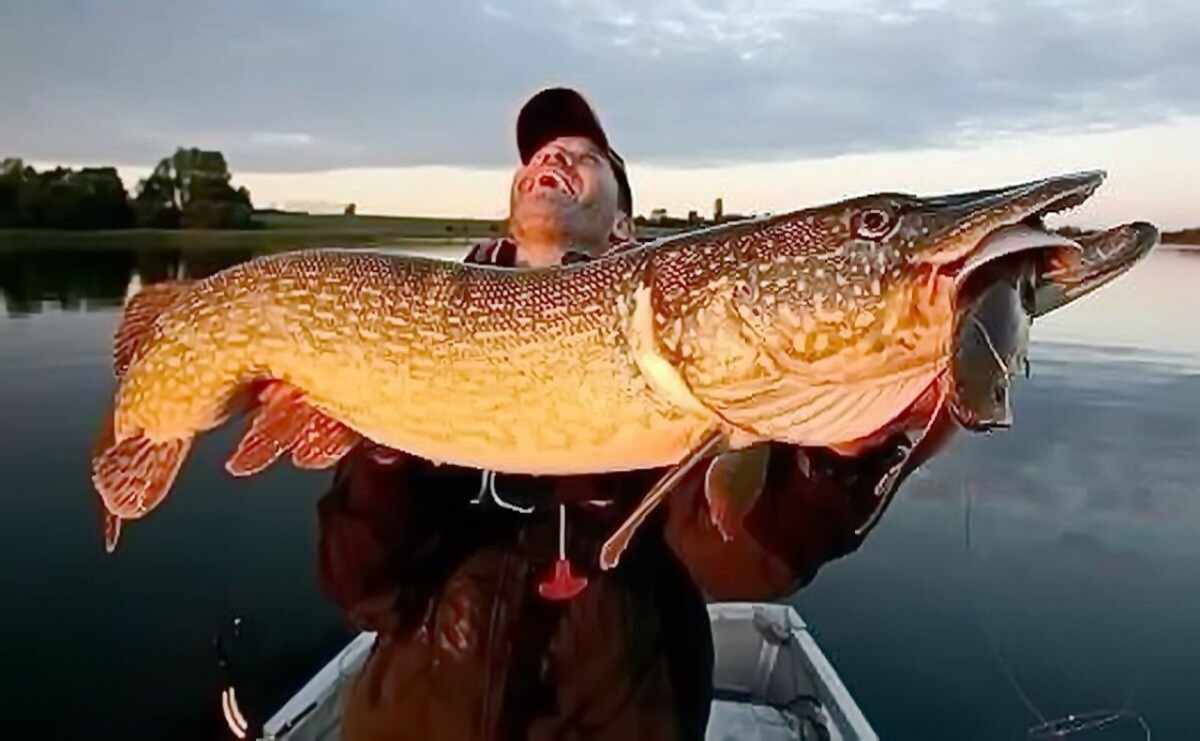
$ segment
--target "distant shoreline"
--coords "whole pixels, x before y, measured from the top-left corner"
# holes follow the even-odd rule
[[[316,248],[368,248],[418,246],[422,248],[460,248],[477,242],[502,236],[508,231],[506,221],[481,219],[355,215],[319,215],[269,211],[255,213],[256,228],[237,230],[173,230],[151,229],[90,230],[0,229],[0,250],[50,249],[247,249],[259,251]],[[653,238],[679,230],[649,225],[638,229],[640,235]]]
[[[507,231],[506,221],[484,219],[359,215],[316,215],[294,212],[260,211],[255,213],[255,228],[238,230],[131,229],[103,230],[0,229],[0,251],[8,249],[246,249],[260,251],[314,248],[365,248],[410,247],[459,249],[470,244],[504,235]],[[1189,252],[1200,251],[1200,241],[1191,241],[1196,229],[1164,233],[1161,248]],[[647,224],[638,227],[639,237],[654,238],[681,231],[676,228]]]
[[[266,251],[317,248],[371,248],[405,246],[460,248],[481,240],[486,237],[426,237],[384,233],[307,230],[281,230],[277,231],[255,230],[178,230],[134,230],[89,231],[85,232],[50,230],[0,230],[0,250],[69,249],[75,250],[134,249],[200,250],[245,249]]]
[[[407,245],[461,247],[473,242],[504,235],[505,223],[497,220],[408,217],[324,215],[271,212],[257,212],[255,216],[256,228],[237,230],[173,230],[151,229],[91,230],[0,229],[0,249],[74,248],[195,249],[232,249],[279,250],[321,247],[370,248]]]

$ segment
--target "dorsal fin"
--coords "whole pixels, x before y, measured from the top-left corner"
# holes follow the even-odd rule
[[[118,379],[123,377],[134,358],[137,350],[148,335],[154,322],[194,281],[181,280],[160,282],[149,285],[127,300],[114,343],[114,371]]]

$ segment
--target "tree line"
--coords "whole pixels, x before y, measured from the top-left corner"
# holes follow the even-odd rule
[[[166,229],[241,229],[254,227],[250,192],[244,187],[233,188],[225,156],[220,152],[180,148],[172,155],[161,160],[149,177],[139,182],[136,195],[130,196],[114,167],[101,167],[74,169],[60,167],[40,173],[19,159],[11,158],[0,161],[0,228],[105,229],[145,228]]]

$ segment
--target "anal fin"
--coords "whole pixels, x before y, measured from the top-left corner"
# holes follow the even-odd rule
[[[295,466],[302,469],[323,469],[334,465],[352,449],[361,439],[358,434],[336,420],[314,410],[301,433],[300,438],[292,450],[292,461]]]

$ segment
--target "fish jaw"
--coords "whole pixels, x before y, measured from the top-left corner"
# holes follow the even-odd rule
[[[1033,314],[1037,317],[1053,311],[1094,291],[1126,273],[1148,255],[1160,242],[1160,232],[1154,225],[1144,222],[1135,222],[1106,230],[1082,234],[1073,240],[1079,245],[1079,250],[1052,250],[1047,253],[1037,277]]]
[[[1157,228],[1147,223],[1133,223],[1102,231],[1085,233],[1057,247],[1050,245],[1037,249],[1044,240],[1036,234],[1018,233],[1017,238],[1032,238],[1035,248],[1024,255],[1006,254],[983,270],[971,274],[960,303],[952,372],[955,384],[948,406],[960,426],[973,432],[1012,426],[1010,382],[1027,362],[1029,331],[1032,320],[1094,291],[1128,271],[1154,248],[1160,238]],[[1004,229],[1029,229],[1024,224]]]
[[[1106,177],[1103,171],[1089,171],[1047,178],[1008,187],[909,201],[894,238],[900,251],[915,262],[952,268],[954,263],[959,263],[955,273],[978,264],[978,254],[992,236],[1003,228],[1024,222],[1043,231],[1047,246],[1056,246],[1063,238],[1045,231],[1040,224],[1041,217],[1078,206],[1093,194]],[[1025,245],[1024,250],[1038,245]]]

